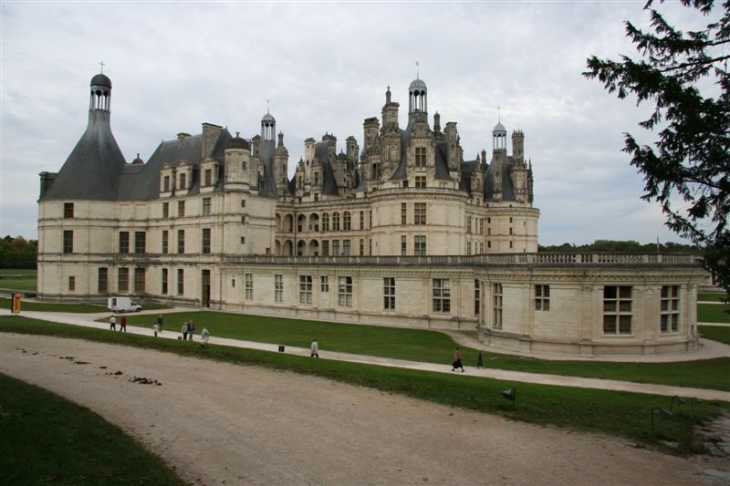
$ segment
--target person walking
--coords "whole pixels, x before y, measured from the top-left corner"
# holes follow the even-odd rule
[[[481,351],[478,352],[477,363],[477,368],[483,368],[483,359]]]
[[[112,331],[116,331],[116,319],[114,315],[112,314],[109,319],[110,329]]]
[[[194,322],[192,319],[188,321],[188,336],[190,341],[193,341],[193,337],[195,329]]]
[[[158,323],[156,321],[153,325],[153,327],[154,337],[158,337],[158,332],[160,332],[160,328]]]
[[[122,332],[127,332],[126,326],[127,324],[127,319],[125,315],[122,315],[120,322],[120,327],[119,331]]]
[[[318,343],[316,339],[312,339],[310,347],[310,357],[314,357],[319,358],[318,349]]]
[[[462,362],[462,355],[459,347],[456,347],[456,349],[454,353],[454,360],[451,371],[455,371],[456,369],[460,368],[463,373],[465,371]]]
[[[163,328],[164,320],[162,314],[160,314],[157,319],[156,322],[159,327],[159,332],[162,332]]]
[[[210,334],[206,327],[204,327],[201,333],[201,341],[200,346],[203,347],[207,347],[209,341],[210,335]]]
[[[187,340],[188,328],[188,323],[187,321],[182,325],[181,330],[182,336],[182,340],[185,341]]]

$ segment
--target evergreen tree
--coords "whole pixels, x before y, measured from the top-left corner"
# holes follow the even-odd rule
[[[644,103],[654,105],[651,116],[639,124],[644,130],[658,129],[658,138],[651,146],[639,144],[631,134],[625,133],[624,151],[631,155],[631,163],[644,175],[645,183],[643,199],[660,203],[669,228],[698,245],[703,250],[705,267],[715,275],[720,285],[730,294],[730,231],[728,227],[730,212],[730,182],[728,175],[730,164],[730,82],[726,65],[730,57],[730,0],[720,3],[713,0],[680,0],[681,6],[705,17],[706,26],[699,30],[683,31],[667,22],[656,6],[664,1],[649,0],[644,7],[651,17],[650,28],[644,31],[626,21],[626,34],[638,52],[637,60],[623,54],[619,60],[589,58],[584,76],[601,81],[608,92],[615,93],[620,100],[634,95],[638,105]],[[683,200],[682,209],[672,205],[678,199]]]

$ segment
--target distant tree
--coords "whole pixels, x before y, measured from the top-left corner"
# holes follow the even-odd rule
[[[643,199],[660,203],[669,228],[702,248],[705,268],[712,272],[726,292],[730,293],[730,231],[728,227],[730,212],[730,156],[730,82],[726,65],[730,57],[730,0],[715,5],[714,0],[680,0],[681,5],[707,17],[708,22],[704,28],[685,32],[667,23],[661,13],[654,7],[657,2],[649,0],[644,7],[651,15],[651,28],[646,31],[637,28],[630,22],[626,22],[626,34],[638,50],[639,60],[622,54],[619,61],[594,57],[588,59],[586,77],[600,80],[609,93],[615,93],[620,100],[635,95],[638,105],[645,102],[654,105],[651,116],[638,125],[647,130],[659,129],[657,141],[651,146],[639,144],[631,134],[625,133],[624,151],[632,156],[631,164],[637,167],[645,179]],[[672,207],[672,199],[682,198],[687,209]]]
[[[593,243],[577,246],[573,244],[565,243],[561,245],[543,246],[539,246],[539,252],[557,252],[568,253],[575,252],[586,253],[595,252],[618,253],[652,253],[656,252],[667,253],[698,253],[696,246],[671,242],[666,242],[659,245],[652,243],[641,244],[635,241],[607,240],[595,240]]]
[[[14,238],[9,235],[0,240],[0,268],[17,269],[35,269],[37,258],[37,240],[27,240],[19,236]]]

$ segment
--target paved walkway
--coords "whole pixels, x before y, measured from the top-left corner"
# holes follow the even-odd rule
[[[468,366],[466,375],[497,379],[509,382],[518,382],[560,386],[623,391],[670,396],[695,397],[704,400],[720,400],[730,402],[730,392],[673,386],[637,383],[609,380],[551,375],[485,368],[479,369]],[[450,373],[450,364],[442,365],[328,351],[320,346],[320,358],[383,366],[434,372]],[[667,362],[688,361],[726,357],[730,357],[730,346],[712,341],[701,339],[699,349],[693,352],[674,356],[645,356],[619,357],[614,361],[635,362]],[[78,314],[22,311],[21,315],[29,318],[102,329],[108,329],[108,323],[94,321],[108,317],[109,313],[95,314]],[[279,344],[265,343],[237,340],[212,336],[211,344],[278,352]],[[450,332],[449,334],[458,344],[472,348],[504,353],[504,350],[495,350],[485,346],[467,333]],[[609,359],[608,357],[594,358],[582,358],[551,354],[520,354],[526,356],[542,359],[569,359],[595,361]],[[149,328],[127,325],[128,332],[134,334],[152,336],[151,323]],[[309,349],[286,346],[284,353],[309,357]],[[167,329],[158,335],[163,339],[177,339],[180,333],[174,324],[172,329]],[[179,308],[163,311],[149,311],[140,313],[152,317],[159,314],[179,312]],[[0,316],[11,314],[7,309],[0,309]],[[195,340],[199,339],[202,328],[197,330]]]

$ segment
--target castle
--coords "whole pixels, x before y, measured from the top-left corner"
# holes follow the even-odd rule
[[[181,305],[250,313],[347,322],[458,330],[477,330],[480,339],[498,348],[596,355],[611,353],[675,353],[696,347],[696,295],[705,272],[690,256],[678,255],[537,254],[539,211],[533,207],[533,167],[525,157],[525,134],[513,131],[509,155],[507,129],[499,122],[492,131],[492,154],[483,151],[473,160],[465,160],[456,122],[443,125],[437,112],[429,125],[427,84],[418,78],[409,85],[407,121],[401,126],[400,108],[388,88],[380,116],[364,119],[362,149],[353,135],[338,154],[335,135],[304,140],[304,155],[289,178],[289,154],[272,114],[263,115],[259,134],[248,140],[217,125],[203,122],[201,134],[178,133],[175,139],[163,141],[146,162],[138,158],[127,164],[110,128],[112,82],[105,74],[91,78],[88,127],[58,173],[42,172],[39,205],[38,295],[44,300],[94,300],[111,295],[133,295]]]

